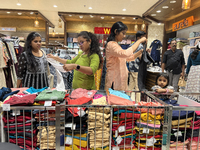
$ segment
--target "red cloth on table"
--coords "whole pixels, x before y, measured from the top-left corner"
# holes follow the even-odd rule
[[[108,97],[108,104],[111,105],[125,105],[123,106],[130,105],[134,105],[135,103],[135,102],[122,98],[115,95],[110,94],[106,97]]]
[[[32,119],[31,118],[30,116],[23,116],[25,117],[21,116],[17,116],[16,118],[16,122],[19,123],[23,123],[23,118],[25,122]],[[9,117],[9,123],[15,123],[15,117]],[[5,123],[7,123],[7,117],[3,117],[4,124]]]

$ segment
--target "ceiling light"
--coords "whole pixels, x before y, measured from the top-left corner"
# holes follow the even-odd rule
[[[136,31],[137,33],[138,29],[137,20],[134,27],[135,32]]]
[[[191,0],[183,0],[182,3],[182,9],[185,10],[189,9],[191,4]]]
[[[172,1],[169,2],[171,3],[176,3],[176,1],[174,0]]]
[[[141,30],[146,30],[146,26],[143,20],[143,23],[141,27]]]
[[[53,29],[52,35],[55,36],[55,30]]]
[[[72,15],[69,15],[69,17],[72,17]]]
[[[123,9],[123,11],[126,11],[126,9]]]
[[[9,14],[10,14],[10,12],[6,12]]]
[[[22,13],[18,13],[18,15],[22,15]]]
[[[34,13],[36,14],[36,18],[34,22],[34,26],[37,27],[39,27],[39,22],[37,17],[38,13]]]
[[[91,18],[95,17],[91,15],[90,15]]]
[[[174,8],[171,9],[174,10]]]
[[[21,3],[17,3],[18,6],[21,6]]]
[[[59,19],[58,24],[58,28],[62,28],[62,22],[60,18]]]
[[[58,34],[58,32],[55,33]]]
[[[151,14],[151,16],[156,16],[156,14]]]
[[[89,9],[92,9],[92,7],[89,7]]]
[[[83,18],[83,16],[79,16],[79,18]]]
[[[134,21],[136,18],[133,18]]]
[[[158,23],[158,25],[161,25],[161,23]]]
[[[165,9],[170,8],[168,6],[164,6],[161,8]]]
[[[122,19],[125,19],[125,17],[122,17]]]
[[[53,5],[53,7],[57,7],[57,5]]]
[[[101,17],[101,19],[104,19],[104,17]]]
[[[30,12],[31,15],[35,13],[34,12]]]
[[[110,17],[113,19],[114,19],[114,17]]]
[[[155,12],[159,13],[162,12],[160,11],[162,10],[159,10]]]

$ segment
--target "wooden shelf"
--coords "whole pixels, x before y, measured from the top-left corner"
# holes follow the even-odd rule
[[[200,38],[200,36],[197,37],[189,38],[187,38],[189,39],[187,40],[196,39]]]

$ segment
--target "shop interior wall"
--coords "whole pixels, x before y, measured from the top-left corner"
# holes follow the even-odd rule
[[[94,27],[112,27],[112,26],[114,22],[113,23],[97,22],[82,22],[68,21],[67,24],[67,32],[72,33],[78,33],[82,31],[86,31],[94,33]],[[132,23],[134,24],[126,24],[128,28],[128,29],[127,33],[130,34],[135,34],[136,32],[134,30],[134,25],[136,24]],[[141,27],[141,25],[139,25],[139,30]]]
[[[182,38],[187,38],[185,39],[189,38],[189,34],[192,32],[200,32],[200,24],[196,25],[195,25],[181,30],[177,31],[177,37]]]
[[[1,33],[11,36],[16,36],[20,37],[21,36],[26,38],[29,33],[32,32],[36,32],[40,33],[43,38],[45,38],[45,21],[41,20],[39,20],[39,27],[34,27],[34,20],[28,19],[22,19],[6,18],[0,18],[0,27],[16,27],[17,32],[3,32],[5,31],[1,32]]]
[[[157,39],[161,41],[161,43],[163,43],[164,29],[164,25],[163,25],[152,24],[148,26],[148,38],[147,47],[150,47],[151,43],[155,40]]]

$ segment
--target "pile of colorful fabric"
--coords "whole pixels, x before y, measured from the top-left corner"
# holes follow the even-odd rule
[[[137,132],[136,143],[137,144],[135,144],[138,149],[152,149],[161,150],[162,144],[162,123],[164,111],[163,111],[164,109],[163,108],[157,109],[156,107],[161,106],[163,106],[159,103],[151,102],[139,102],[138,105],[139,106],[147,106],[147,108],[142,108],[138,107],[137,111],[138,110],[141,113],[140,118],[137,119],[135,128]],[[156,108],[148,108],[149,107],[154,107]]]
[[[24,114],[24,118],[23,116],[23,112],[17,111],[19,112],[14,111],[10,111],[9,113],[8,111],[8,120],[7,117],[7,113],[5,114],[3,118],[4,124],[5,124],[4,129],[7,133],[9,137],[9,142],[12,143],[16,144],[16,143],[23,149],[24,147],[24,145],[27,150],[32,150],[32,146],[34,150],[35,149],[37,148],[37,136],[36,121],[34,118],[34,116],[31,117],[31,115],[30,111],[25,111]],[[25,138],[25,142],[24,144],[24,140]]]

